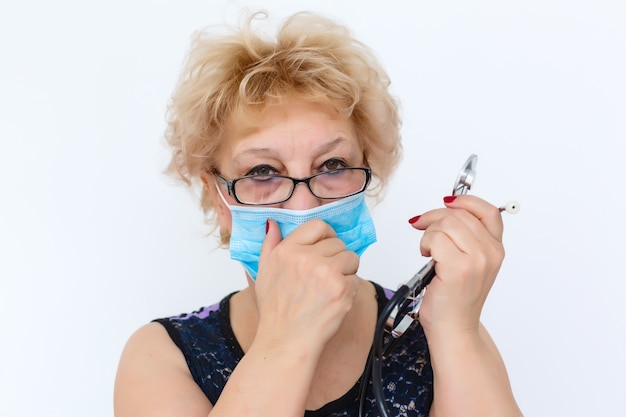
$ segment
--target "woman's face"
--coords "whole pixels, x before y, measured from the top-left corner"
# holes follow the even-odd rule
[[[279,174],[299,178],[304,178],[323,171],[346,167],[364,167],[363,151],[358,143],[354,126],[352,120],[338,116],[332,109],[320,104],[310,102],[300,99],[293,99],[283,104],[269,107],[263,114],[262,122],[259,127],[239,134],[231,135],[220,151],[218,170],[223,177],[229,180],[249,175]],[[302,182],[296,188],[290,199],[273,207],[302,210],[313,208],[329,201],[316,198]],[[214,197],[221,228],[230,230],[230,213],[219,196]],[[223,196],[229,204],[237,204],[234,199],[221,187]]]

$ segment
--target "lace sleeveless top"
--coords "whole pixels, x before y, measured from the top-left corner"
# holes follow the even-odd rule
[[[244,354],[234,335],[229,318],[230,298],[234,293],[226,297],[218,303],[191,313],[154,320],[164,326],[173,341],[183,353],[192,376],[212,404],[216,403],[231,374]],[[433,396],[433,377],[427,343],[422,327],[417,323],[413,323],[383,362],[382,381],[387,407],[391,415],[398,416],[417,417],[428,416]],[[347,393],[317,410],[307,410],[304,417],[335,417],[358,416],[359,380]],[[379,416],[378,409],[372,393],[372,382],[369,381],[368,393],[365,405],[365,416]],[[379,309],[379,314],[394,293],[375,284]]]

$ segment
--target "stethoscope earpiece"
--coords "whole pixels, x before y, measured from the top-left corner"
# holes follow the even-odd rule
[[[500,207],[499,210],[501,212],[505,211],[510,214],[516,214],[520,211],[520,206],[519,202],[518,202],[514,200],[507,202],[505,206]]]

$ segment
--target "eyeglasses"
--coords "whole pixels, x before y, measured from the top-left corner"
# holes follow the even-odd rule
[[[371,179],[371,169],[366,167],[343,168],[321,172],[306,178],[299,179],[287,176],[275,175],[258,175],[241,177],[229,181],[221,176],[216,174],[217,179],[225,186],[228,192],[238,203],[246,205],[269,205],[278,204],[288,200],[293,195],[296,185],[300,183],[306,184],[312,194],[319,199],[334,199],[343,198],[363,192]]]

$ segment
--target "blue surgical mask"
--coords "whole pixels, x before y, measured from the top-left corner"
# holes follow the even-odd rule
[[[239,261],[246,269],[252,279],[256,280],[261,247],[265,238],[266,222],[268,218],[278,223],[283,239],[291,233],[300,225],[312,219],[322,219],[332,227],[337,235],[345,244],[348,250],[353,251],[360,256],[376,239],[375,227],[365,201],[365,192],[307,210],[296,210],[255,206],[229,205],[232,217],[232,226],[230,242],[230,253],[231,259]]]

